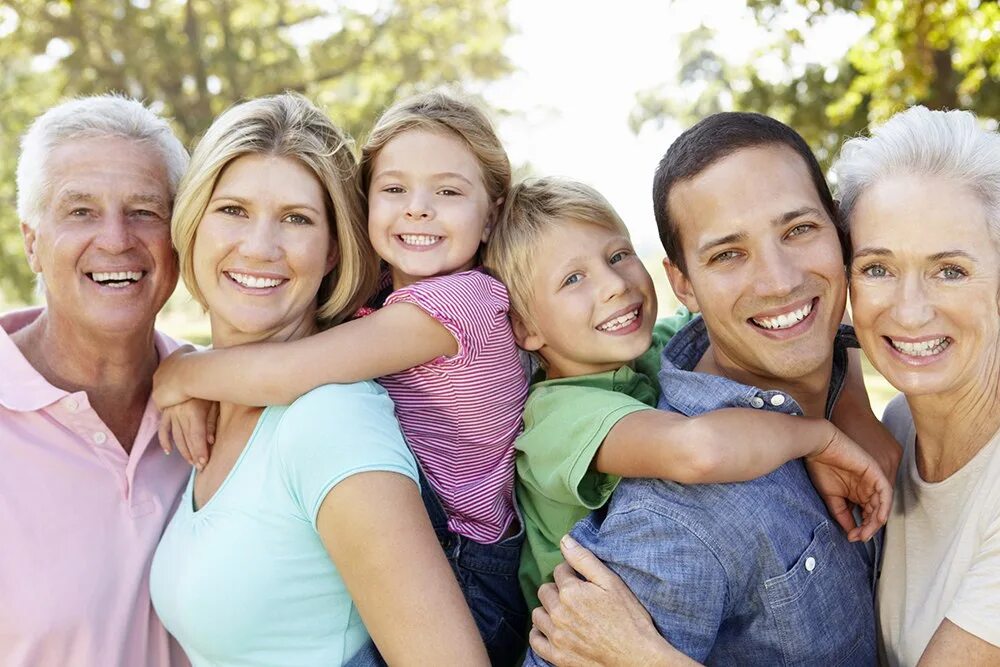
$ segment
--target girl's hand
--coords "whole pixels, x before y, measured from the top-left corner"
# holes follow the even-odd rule
[[[186,355],[197,352],[193,345],[184,345],[177,349],[165,359],[161,361],[153,377],[153,387],[152,398],[158,409],[162,412],[168,408],[188,400],[192,397],[185,393],[181,373]]]
[[[172,442],[179,455],[201,472],[209,460],[211,446],[214,442],[218,415],[218,403],[195,399],[191,399],[167,408],[162,412],[159,433],[161,446],[166,454],[170,453]]]
[[[804,460],[815,488],[824,501],[832,516],[845,532],[850,541],[867,541],[886,523],[892,504],[892,486],[879,464],[869,454],[837,428],[831,425],[831,434],[826,444],[821,446]],[[863,521],[861,526],[856,526],[851,509],[851,502],[861,507]]]

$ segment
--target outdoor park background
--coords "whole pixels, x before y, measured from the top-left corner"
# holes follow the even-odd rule
[[[400,95],[440,85],[452,85],[480,98],[492,111],[518,176],[559,174],[588,182],[605,194],[630,226],[638,249],[656,282],[663,314],[676,303],[664,278],[649,194],[653,169],[672,139],[698,118],[718,110],[758,110],[788,122],[806,137],[826,168],[844,139],[910,105],[971,109],[994,129],[1000,116],[1000,4],[987,0],[525,0],[0,0],[0,311],[36,301],[16,219],[14,175],[19,138],[32,118],[67,96],[116,90],[138,97],[173,119],[176,131],[189,148],[217,114],[236,100],[290,89],[306,93],[360,141],[378,113]],[[204,343],[208,334],[206,319],[181,286],[162,313],[159,325],[170,333]],[[895,391],[868,366],[865,375],[878,413]]]

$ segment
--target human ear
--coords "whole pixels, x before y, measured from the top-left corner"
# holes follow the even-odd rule
[[[664,258],[663,265],[669,282],[675,295],[678,299],[690,312],[694,313],[701,312],[697,299],[690,281],[682,270],[668,258]]]
[[[37,230],[23,221],[20,225],[21,228],[27,260],[32,271],[37,274],[42,272],[41,265],[35,250],[35,246],[37,239]]]
[[[529,324],[518,315],[511,313],[511,320],[512,328],[517,345],[522,349],[529,351],[538,351],[544,344],[544,338],[537,332],[533,326]]]
[[[501,211],[504,198],[500,197],[491,205],[483,231],[481,238],[481,243],[486,244],[499,217]]]

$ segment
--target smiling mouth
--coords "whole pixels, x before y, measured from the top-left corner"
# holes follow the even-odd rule
[[[941,353],[950,346],[953,341],[948,337],[935,338],[917,342],[896,341],[889,337],[885,336],[883,338],[897,351],[904,355],[916,357],[931,357]]]
[[[146,275],[146,271],[119,271],[115,272],[91,272],[86,274],[92,281],[102,286],[116,288],[124,288],[136,283]]]
[[[445,237],[425,234],[401,234],[396,236],[404,245],[425,247],[435,245]]]
[[[788,329],[798,324],[807,318],[814,308],[816,299],[813,299],[798,309],[773,317],[748,318],[750,322],[757,327],[768,330],[779,330]]]
[[[243,287],[253,289],[266,289],[276,287],[288,281],[285,279],[260,277],[242,273],[234,272],[224,272],[230,279]]]
[[[633,308],[622,314],[616,316],[595,327],[598,330],[604,332],[615,332],[627,328],[638,320],[641,312],[641,305]]]

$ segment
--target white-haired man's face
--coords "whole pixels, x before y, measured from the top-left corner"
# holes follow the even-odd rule
[[[142,332],[148,329],[176,285],[178,274],[176,257],[170,242],[170,220],[171,202],[166,168],[156,149],[130,139],[108,137],[71,141],[54,149],[47,159],[48,205],[34,227],[21,223],[30,268],[43,276],[50,317],[64,319],[78,329],[96,334]]]

